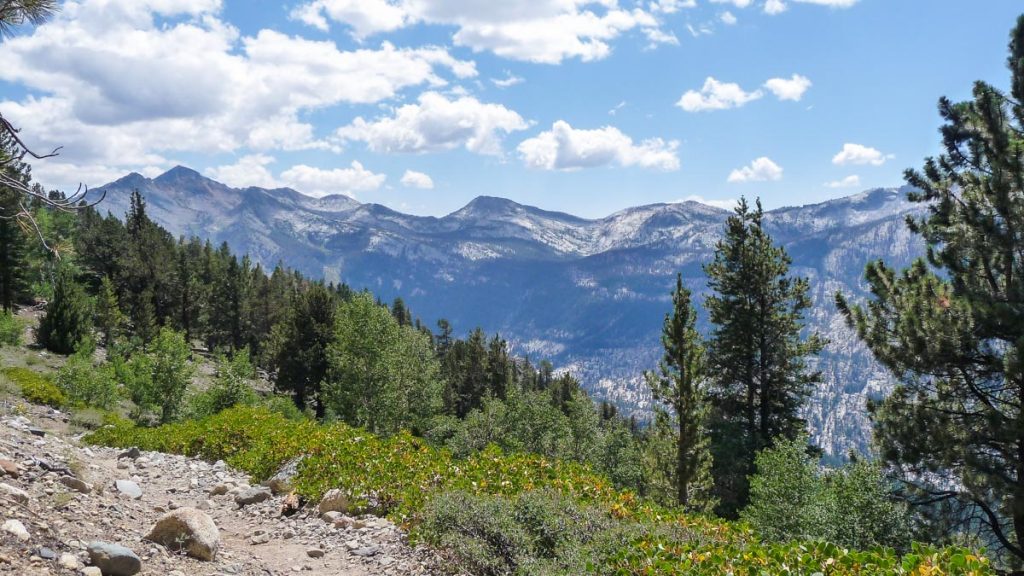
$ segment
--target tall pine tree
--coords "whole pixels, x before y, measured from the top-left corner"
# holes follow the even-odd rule
[[[922,171],[907,170],[905,179],[918,190],[907,197],[928,207],[923,216],[908,219],[909,227],[928,244],[927,256],[900,273],[878,261],[867,266],[866,277],[873,298],[863,305],[853,305],[837,293],[837,303],[868,348],[901,382],[881,404],[872,406],[876,440],[893,471],[904,474],[913,501],[954,503],[964,510],[962,530],[984,526],[987,539],[1015,559],[1014,566],[1024,565],[1024,234],[1024,15],[1011,34],[1008,65],[1012,74],[1009,95],[981,81],[974,85],[973,100],[956,104],[945,98],[939,102],[944,152],[939,158],[928,158]]]
[[[661,421],[671,420],[675,448],[674,469],[672,478],[676,493],[676,503],[687,510],[710,511],[714,500],[710,497],[711,483],[711,457],[705,432],[706,406],[703,387],[705,380],[705,352],[701,338],[696,329],[696,312],[691,303],[691,292],[683,286],[682,275],[678,274],[672,296],[673,308],[671,314],[666,314],[661,339],[665,351],[657,373],[649,372],[644,375],[655,400],[667,409]]]
[[[0,310],[12,310],[15,303],[25,296],[27,285],[25,274],[28,267],[26,252],[26,234],[21,221],[15,217],[21,210],[21,203],[24,199],[21,193],[11,188],[0,186]],[[17,150],[11,136],[5,133],[0,133],[0,168],[6,177],[22,183],[27,186],[30,181],[30,168],[16,156]]]
[[[732,518],[748,501],[748,476],[753,473],[754,458],[757,452],[772,445],[776,436],[791,439],[804,432],[805,424],[797,412],[821,374],[809,369],[806,359],[822,350],[825,342],[815,334],[802,338],[803,317],[811,306],[807,279],[790,277],[789,270],[791,261],[783,248],[775,245],[763,226],[763,210],[758,200],[754,209],[742,200],[726,224],[725,237],[718,242],[713,261],[704,268],[713,294],[706,299],[706,306],[714,327],[709,343],[709,357],[712,379],[711,397],[713,408],[711,422],[716,496],[720,499],[718,512]]]

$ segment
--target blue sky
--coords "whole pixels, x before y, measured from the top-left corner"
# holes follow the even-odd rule
[[[26,140],[41,149],[64,145],[61,157],[35,163],[35,178],[49,187],[98,186],[134,170],[152,177],[179,163],[235,186],[288,186],[313,195],[341,193],[411,213],[441,215],[457,209],[477,195],[497,195],[545,208],[596,218],[632,205],[695,198],[720,203],[742,196],[760,196],[767,207],[810,203],[875,187],[901,185],[903,170],[938,152],[936,101],[942,95],[964,100],[978,78],[1005,87],[1007,34],[1024,6],[1018,0],[640,0],[284,0],[79,0],[67,3],[54,21],[0,42],[0,112],[23,128]]]

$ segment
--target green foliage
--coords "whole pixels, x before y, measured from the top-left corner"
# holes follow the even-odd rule
[[[270,476],[287,460],[304,453],[295,483],[298,493],[314,501],[328,489],[338,487],[347,492],[359,508],[383,514],[412,527],[427,525],[420,534],[433,541],[454,540],[464,526],[482,528],[458,552],[462,561],[479,562],[500,574],[509,573],[503,558],[514,558],[520,573],[679,574],[829,574],[835,576],[909,574],[992,575],[986,560],[964,550],[917,548],[902,558],[887,549],[852,551],[821,543],[762,544],[745,525],[710,520],[660,508],[627,492],[615,491],[607,480],[582,466],[527,454],[505,454],[493,447],[461,460],[403,433],[384,439],[340,423],[321,426],[310,420],[293,421],[259,408],[235,407],[209,418],[152,428],[137,428],[127,421],[112,417],[104,427],[86,437],[86,442],[199,456],[209,460],[221,459],[261,480]],[[443,525],[445,517],[459,520],[457,525]],[[489,552],[499,548],[508,552],[489,557]]]
[[[99,367],[94,364],[90,353],[79,351],[68,359],[58,372],[56,378],[56,384],[72,404],[82,407],[93,407],[106,410],[113,408],[120,397],[114,371],[108,366]]]
[[[1024,139],[1024,15],[1012,30],[1009,44],[1010,94],[982,81],[975,83],[971,101],[955,103],[943,97],[939,103],[944,154],[925,160],[923,170],[907,170],[904,177],[914,190],[907,197],[927,208],[908,220],[909,228],[927,243],[928,255],[900,273],[880,261],[869,264],[864,274],[872,296],[864,305],[854,305],[837,293],[837,305],[868,348],[901,382],[881,404],[872,406],[876,440],[886,463],[905,473],[910,500],[933,503],[944,498],[958,514],[949,521],[967,531],[982,530],[983,537],[1011,558],[1010,567],[1024,566],[1024,454],[1021,450],[1024,421],[1021,399],[1024,395],[1024,238],[1019,231],[1024,227]]]
[[[46,405],[56,408],[60,408],[66,404],[67,400],[61,390],[51,380],[36,372],[25,368],[11,367],[2,370],[3,377],[20,387],[22,397],[29,402]]]
[[[16,346],[20,344],[24,326],[20,320],[8,311],[0,310],[0,347],[7,345],[10,346]]]
[[[74,279],[71,269],[66,266],[62,266],[57,270],[53,299],[48,303],[46,311],[39,325],[38,334],[39,343],[54,352],[62,354],[72,354],[81,341],[90,335],[92,328],[92,316],[90,302],[81,285]]]
[[[112,281],[108,276],[104,276],[101,281],[99,292],[96,297],[94,316],[96,328],[103,334],[103,343],[106,348],[110,348],[121,334],[126,320],[119,307],[119,301]]]
[[[243,348],[230,356],[220,355],[217,359],[216,374],[212,385],[206,390],[193,394],[188,400],[187,414],[191,418],[201,418],[212,415],[237,405],[255,405],[259,399],[253,388],[255,370],[250,359],[248,348]]]
[[[191,351],[182,334],[168,328],[162,328],[146,348],[131,355],[128,359],[118,356],[111,356],[111,367],[118,380],[123,384],[136,408],[133,416],[136,421],[143,422],[148,420],[150,413],[155,413],[161,424],[175,420],[184,403],[185,391],[195,369],[189,362]]]
[[[707,411],[704,386],[706,365],[704,344],[696,328],[696,311],[691,303],[691,293],[683,285],[682,276],[678,274],[672,295],[673,311],[665,316],[661,339],[664,350],[658,373],[645,373],[645,379],[655,401],[659,402],[662,409],[657,413],[658,433],[662,436],[671,435],[675,452],[670,470],[664,475],[674,488],[676,504],[687,510],[706,512],[715,506],[715,501],[711,493],[711,456],[708,446],[706,427]]]
[[[782,542],[798,539],[826,540],[840,546],[865,549],[884,546],[905,550],[909,544],[909,524],[905,505],[893,501],[890,483],[883,477],[878,464],[859,459],[837,470],[826,472],[819,471],[817,460],[809,454],[806,436],[790,441],[780,441],[772,448],[762,451],[756,458],[757,473],[751,478],[751,503],[740,516],[768,540]]]
[[[272,337],[273,347],[267,354],[273,358],[271,364],[277,371],[276,387],[279,391],[291,393],[298,410],[305,410],[307,402],[312,401],[318,419],[322,419],[326,413],[324,398],[321,388],[327,377],[329,366],[328,351],[336,336],[335,319],[338,304],[327,288],[315,283],[294,300],[286,318],[275,327]]]
[[[431,418],[440,412],[442,387],[439,366],[428,336],[410,326],[402,326],[386,307],[378,305],[369,293],[361,293],[342,303],[338,308],[334,338],[329,347],[329,366],[324,393],[328,407],[344,421],[380,434],[393,434],[402,429],[422,429]]]
[[[812,306],[807,279],[789,276],[791,260],[784,249],[776,245],[763,227],[763,211],[759,199],[754,210],[742,198],[734,214],[727,220],[724,238],[717,243],[714,260],[704,268],[713,294],[706,299],[706,307],[714,328],[708,344],[712,384],[710,396],[713,407],[711,421],[713,464],[716,496],[720,499],[719,513],[731,517],[748,501],[747,478],[753,471],[755,453],[772,445],[776,438],[795,439],[806,427],[798,412],[814,384],[820,381],[820,373],[810,370],[806,359],[820,352],[825,342],[815,334],[803,335],[803,318]]]

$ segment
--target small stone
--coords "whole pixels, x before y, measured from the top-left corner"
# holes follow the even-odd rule
[[[356,540],[350,540],[346,542],[345,541],[345,546],[350,550],[355,550],[360,548],[361,544]]]
[[[46,432],[41,429],[32,427],[27,431],[34,436],[41,437],[45,436]]]
[[[37,555],[41,558],[47,560],[53,560],[57,558],[56,553],[51,549],[47,547],[40,547],[37,551]]]
[[[224,495],[228,493],[229,489],[228,485],[224,483],[218,483],[209,491],[209,495],[214,496]]]
[[[345,517],[341,512],[333,511],[322,513],[321,518],[325,523],[335,523],[341,519]]]
[[[14,519],[7,520],[0,528],[4,531],[11,534],[20,540],[25,541],[30,540],[30,535],[22,522]]]
[[[295,537],[296,536],[296,532],[292,529],[289,528],[284,530],[281,534],[282,539],[291,539]]]
[[[118,455],[118,459],[129,459],[134,460],[140,457],[141,453],[140,449],[136,447],[132,447],[127,450],[122,452]]]
[[[81,568],[81,563],[75,555],[67,553],[63,553],[60,557],[58,562],[61,567],[71,570],[77,570]]]
[[[349,512],[350,503],[348,498],[340,489],[330,489],[323,497],[319,505],[318,511],[321,515],[327,512],[335,511],[345,513]]]
[[[16,501],[22,504],[28,504],[30,497],[28,493],[18,488],[5,483],[0,483],[0,494],[8,496],[12,498]]]
[[[261,487],[247,489],[237,494],[234,500],[240,507],[251,504],[262,502],[271,498],[272,494],[268,488]]]
[[[306,551],[307,556],[314,559],[321,558],[325,555],[325,551],[319,548],[311,548]]]
[[[87,494],[92,491],[92,487],[84,481],[74,477],[65,475],[58,480],[64,485],[83,494]]]
[[[123,461],[123,460],[118,462],[116,467],[119,469],[128,469],[130,464],[126,461]]]
[[[142,490],[136,482],[129,480],[115,480],[115,487],[118,492],[133,499],[140,499],[142,496]]]
[[[149,540],[160,544],[172,550],[185,550],[188,555],[197,559],[209,561],[215,557],[220,543],[219,531],[212,518],[203,512],[194,508],[185,507],[166,514],[159,518],[145,538]]]
[[[82,568],[81,572],[82,576],[103,576],[102,572],[99,568],[92,566]]]
[[[353,554],[363,557],[370,557],[376,555],[379,551],[379,547],[375,546],[367,546],[353,550]]]
[[[102,542],[93,542],[89,544],[88,551],[91,563],[101,570],[103,576],[132,576],[140,571],[142,566],[140,558],[131,550],[120,545]]]
[[[270,541],[270,534],[263,530],[256,530],[249,539],[252,544],[264,544]]]
[[[6,475],[16,479],[20,477],[21,473],[19,466],[15,462],[4,459],[0,459],[0,476]]]

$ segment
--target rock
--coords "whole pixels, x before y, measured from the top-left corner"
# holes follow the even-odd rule
[[[33,435],[38,437],[42,437],[45,436],[46,432],[41,429],[32,427],[31,426],[28,430],[29,433]]]
[[[247,505],[265,501],[271,498],[272,494],[269,489],[262,487],[253,487],[239,492],[235,497],[235,502],[241,507]]]
[[[84,494],[88,494],[92,491],[92,487],[85,482],[77,478],[70,476],[62,476],[59,480],[62,484],[72,489]]]
[[[140,457],[141,451],[136,447],[132,447],[118,455],[118,459],[129,459],[134,460]]]
[[[22,522],[15,519],[8,520],[0,527],[3,531],[11,534],[20,540],[25,541],[30,540],[30,535]]]
[[[218,483],[208,492],[212,496],[216,496],[223,495],[227,494],[229,490],[229,486],[224,483]]]
[[[20,477],[21,473],[20,468],[15,462],[4,459],[0,459],[0,476],[6,475],[16,479]]]
[[[91,542],[87,548],[91,563],[101,571],[103,576],[132,576],[140,571],[142,566],[140,558],[131,550],[120,545],[102,542]]]
[[[5,483],[0,483],[0,495],[4,495],[9,497],[22,504],[28,504],[30,497],[28,493],[18,488]]]
[[[298,512],[302,505],[302,499],[294,492],[287,495],[282,502],[281,511],[281,516],[291,516]]]
[[[322,513],[321,518],[325,523],[336,523],[345,516],[341,512],[333,511]]]
[[[293,529],[289,528],[282,531],[281,535],[282,539],[288,540],[296,537],[296,533]]]
[[[189,556],[202,560],[212,560],[216,555],[220,542],[220,538],[218,529],[211,517],[203,512],[195,508],[183,507],[163,515],[157,521],[146,536],[146,539],[160,544],[171,550],[184,550]]]
[[[47,560],[53,560],[57,558],[56,553],[51,549],[47,547],[40,547],[37,551],[37,555],[41,558]]]
[[[266,543],[270,541],[270,534],[263,530],[256,530],[249,539],[252,544],[262,544]]]
[[[67,553],[63,553],[60,557],[58,562],[61,567],[71,570],[79,570],[81,567],[81,563],[75,555]]]
[[[306,551],[307,556],[311,558],[321,558],[325,555],[325,551],[319,548],[311,548]]]
[[[305,456],[300,456],[290,460],[286,463],[270,478],[262,483],[263,486],[269,487],[274,495],[290,492],[292,489],[292,482],[297,473],[299,465]]]
[[[142,496],[142,490],[136,482],[129,480],[116,480],[114,484],[117,491],[133,499],[140,499]]]
[[[319,514],[323,515],[324,513],[334,511],[345,513],[349,512],[350,503],[347,495],[338,489],[330,489],[323,497],[318,508]]]
[[[89,566],[91,567],[84,567],[81,571],[82,576],[103,576],[102,572],[98,567]]]
[[[352,551],[352,553],[358,556],[364,557],[368,557],[376,555],[379,551],[379,546],[367,546]]]

